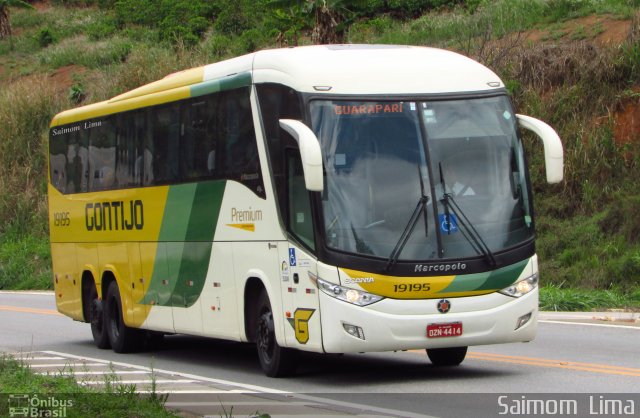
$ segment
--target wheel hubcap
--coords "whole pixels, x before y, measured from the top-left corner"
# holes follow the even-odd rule
[[[102,312],[103,314],[102,304],[100,300],[94,299],[91,304],[90,314],[91,316],[91,323],[97,330],[102,330],[103,322],[103,317]]]
[[[273,340],[273,320],[271,312],[265,312],[259,317],[258,325],[257,346],[261,354],[267,361],[271,359],[272,355],[274,341]]]
[[[109,306],[110,307],[109,311],[110,320],[112,335],[117,339],[119,336],[120,323],[120,319],[118,313],[119,306],[115,298],[111,298]]]

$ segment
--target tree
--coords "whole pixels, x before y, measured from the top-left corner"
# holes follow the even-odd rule
[[[29,8],[33,9],[33,6],[26,2],[21,0],[0,0],[0,40],[4,39],[8,37],[11,44],[11,28],[9,16],[9,7]]]

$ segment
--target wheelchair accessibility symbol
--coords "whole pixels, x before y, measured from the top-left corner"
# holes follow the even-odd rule
[[[456,216],[453,214],[445,215],[447,214],[439,214],[439,221],[440,227],[442,232],[449,234],[458,232],[459,229]]]
[[[289,248],[289,262],[290,266],[296,266],[297,262],[296,258],[295,249],[293,248]]]

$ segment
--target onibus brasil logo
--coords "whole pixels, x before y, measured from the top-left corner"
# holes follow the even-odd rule
[[[70,399],[61,399],[54,396],[44,396],[36,394],[10,394],[8,398],[9,413],[9,417],[54,417],[63,418],[67,416],[68,409],[74,406],[74,401]]]

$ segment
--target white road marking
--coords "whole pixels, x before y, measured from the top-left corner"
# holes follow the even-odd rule
[[[206,402],[200,401],[196,401],[194,402],[166,402],[165,405],[170,407],[191,406],[218,406],[226,404],[236,407],[243,406],[277,406],[282,404],[282,402],[274,401],[248,402],[231,401],[227,402],[223,401]],[[311,406],[320,407],[324,405],[322,404],[306,402],[287,402],[287,405],[302,406]]]
[[[43,364],[29,365],[30,368],[37,368],[58,367],[70,367],[74,366],[89,367],[101,367],[105,365],[102,363],[89,363],[75,364],[75,365],[71,363],[57,363],[55,364]]]
[[[136,390],[136,393],[140,393],[143,394],[147,393],[168,394],[244,394],[242,395],[251,394],[257,394],[263,392],[249,392],[233,390],[204,389],[186,390],[162,389],[150,390],[146,390]]]
[[[572,325],[599,327],[619,328],[626,329],[632,329],[640,331],[640,327],[638,326],[621,325],[605,324],[599,324],[579,322],[571,321],[572,322],[567,321],[547,320],[538,320],[539,323],[549,323],[553,324]]]
[[[225,385],[240,388],[236,390],[222,391],[220,393],[227,393],[247,394],[264,393],[286,395],[288,401],[282,401],[286,404],[292,402],[301,401],[315,404],[336,406],[370,412],[374,412],[394,417],[403,418],[434,418],[427,415],[395,410],[348,402],[341,401],[313,396],[294,393],[271,388],[212,378],[186,373],[179,372],[136,365],[127,363],[110,361],[88,357],[78,356],[71,354],[53,351],[43,351],[41,352],[55,356],[61,356],[66,358],[93,362],[139,370],[143,370],[152,373],[165,374],[182,377],[182,380],[192,380]],[[206,391],[202,392],[195,390],[178,391],[174,390],[169,391],[157,390],[154,393],[219,393]],[[149,391],[138,391],[141,393],[149,393]],[[169,382],[176,382],[176,379]],[[160,382],[156,379],[156,383]]]
[[[145,371],[128,371],[106,370],[104,371],[72,371],[50,372],[38,372],[35,374],[40,374],[42,375],[54,373],[57,375],[73,376],[96,375],[119,375],[142,374],[149,374]]]
[[[145,389],[140,390],[136,390],[136,393],[167,393],[172,395],[180,393],[186,393],[190,395],[194,395],[215,393],[219,394],[228,395],[230,394],[249,395],[260,393],[263,392],[247,392],[235,390],[213,389],[204,389],[184,390],[162,389],[151,390]]]
[[[197,383],[199,380],[187,379],[142,379],[138,380],[119,380],[112,383],[119,385],[134,384],[136,385],[139,384],[176,384]],[[84,382],[77,382],[82,385],[102,385],[105,383],[102,381],[82,381]]]
[[[147,367],[138,365],[120,362],[116,362],[94,358],[78,356],[70,354],[53,351],[42,351],[45,353],[57,356],[62,356],[71,359],[90,361],[107,365],[119,366],[139,370],[143,370],[152,373],[159,373],[182,377],[182,378],[199,380],[205,382],[238,387],[246,390],[250,392],[256,392],[280,394],[287,394],[290,392],[254,385],[246,384],[219,379],[210,378],[186,373]]]
[[[54,291],[18,291],[2,290],[1,289],[0,294],[17,295],[28,295],[47,296],[54,296]]]

